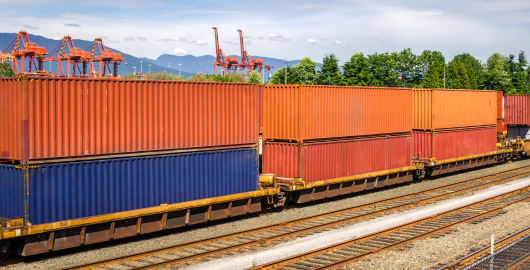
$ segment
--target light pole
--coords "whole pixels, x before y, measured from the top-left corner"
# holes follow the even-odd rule
[[[181,75],[181,65],[183,65],[179,63],[178,65],[179,67],[179,78]]]
[[[136,79],[136,70],[137,68],[133,65],[130,66],[134,69],[134,79]],[[127,63],[125,63],[125,65],[130,65]]]
[[[148,72],[150,73],[150,70],[151,64],[148,64],[149,70]]]
[[[141,67],[141,72],[139,73],[143,73],[143,68],[142,70],[143,65],[143,61],[140,61]]]
[[[453,89],[453,84],[451,80],[449,79],[445,79],[451,83],[451,89]]]
[[[495,82],[491,82],[488,87],[488,90],[491,90],[491,85],[497,83]]]

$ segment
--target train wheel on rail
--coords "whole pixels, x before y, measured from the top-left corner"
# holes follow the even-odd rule
[[[7,258],[10,254],[11,250],[11,244],[9,240],[0,240],[0,261],[2,261]]]

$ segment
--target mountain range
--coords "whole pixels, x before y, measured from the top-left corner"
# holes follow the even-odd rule
[[[122,74],[125,72],[133,73],[132,65],[137,68],[136,72],[140,72],[140,67],[145,74],[149,70],[155,73],[165,71],[175,74],[180,74],[187,77],[200,73],[207,74],[212,74],[215,56],[211,55],[197,56],[188,55],[184,56],[171,55],[167,54],[160,55],[157,59],[139,58],[107,46],[105,47],[121,54],[125,60],[118,66],[118,74]],[[46,48],[49,53],[60,41],[37,35],[27,34],[31,42]],[[255,56],[250,56],[253,58],[260,58],[264,60],[264,64],[271,66],[271,75],[277,69],[285,66],[285,62],[281,59]],[[0,50],[4,50],[9,43],[16,37],[17,33],[0,33]],[[77,48],[86,49],[93,41],[74,39],[73,42]],[[53,70],[55,74],[57,70],[57,64],[53,62],[44,63],[44,69],[47,71]],[[298,64],[299,60],[288,61],[288,63],[291,66]],[[240,57],[236,55],[230,55],[231,57]],[[269,74],[264,74],[265,78]],[[212,51],[216,50],[212,47]]]

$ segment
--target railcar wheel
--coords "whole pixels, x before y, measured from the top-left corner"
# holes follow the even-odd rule
[[[9,240],[0,240],[0,262],[7,258],[10,254],[11,250],[11,244]]]

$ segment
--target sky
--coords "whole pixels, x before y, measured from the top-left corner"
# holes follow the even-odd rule
[[[66,34],[75,39],[91,40],[100,36],[106,45],[138,57],[156,58],[163,54],[203,56],[215,54],[214,26],[218,28],[220,46],[226,55],[240,55],[238,28],[243,30],[245,49],[250,55],[289,59],[293,60],[308,57],[320,63],[325,54],[334,53],[342,63],[358,52],[368,54],[400,51],[410,47],[414,53],[419,54],[425,49],[440,51],[448,61],[459,53],[469,53],[484,63],[492,53],[517,54],[522,50],[530,54],[530,0],[448,0],[442,1],[420,0],[401,1],[397,0],[371,0],[238,1],[175,1],[103,0],[80,1],[70,0],[24,1],[0,0],[0,32],[17,32],[23,29],[29,33],[59,40]]]

